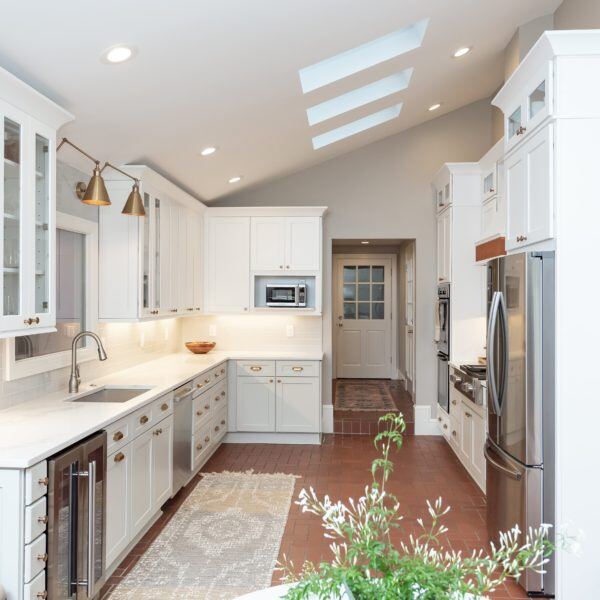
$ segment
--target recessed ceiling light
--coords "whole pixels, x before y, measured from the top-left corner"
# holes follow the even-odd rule
[[[369,245],[370,243],[370,241],[366,240],[361,241],[361,244],[364,245]]]
[[[441,103],[436,103],[429,106],[428,111],[434,111],[440,108],[441,107]]]
[[[210,147],[206,147],[201,151],[201,155],[204,156],[209,156],[215,153],[217,149],[216,147],[208,146]]]
[[[112,47],[105,51],[104,55],[104,59],[108,62],[113,64],[125,62],[133,56],[133,48],[123,45],[118,45]]]
[[[241,181],[242,177],[243,176],[232,176],[228,181],[228,183],[232,184]]]
[[[453,53],[453,57],[456,58],[462,57],[470,52],[472,48],[470,47],[463,47],[458,49]]]

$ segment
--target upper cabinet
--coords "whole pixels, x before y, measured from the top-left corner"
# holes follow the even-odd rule
[[[121,209],[131,189],[131,181],[119,179],[105,181],[113,204],[99,209],[99,319],[107,321],[131,321],[200,314],[202,309],[202,296],[201,292],[203,272],[202,254],[203,214],[204,206],[149,168],[141,166],[128,166],[127,171],[140,179],[140,189],[146,213],[145,217],[131,217],[121,214]]]
[[[432,183],[432,190],[437,212],[439,213],[449,206],[480,206],[480,199],[477,193],[479,188],[480,172],[478,163],[445,163],[442,167],[434,176]]]
[[[504,150],[503,140],[499,140],[480,160],[481,178],[480,191],[482,204],[481,213],[481,229],[479,239],[484,242],[496,238],[501,238],[505,237],[506,222],[504,179],[504,164],[503,160]],[[502,242],[500,246],[504,247]]]
[[[0,338],[54,331],[56,322],[55,287],[56,139],[56,130],[74,117],[4,70],[0,69],[0,121],[3,133],[3,143],[0,147],[0,289]]]
[[[284,271],[288,273],[296,271],[310,271],[315,272],[320,270],[321,254],[321,217],[281,217],[259,216],[251,218],[251,271]]]

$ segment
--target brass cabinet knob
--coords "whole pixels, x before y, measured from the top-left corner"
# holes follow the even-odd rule
[[[456,400],[452,400],[452,404],[455,405],[457,405],[457,401]]]
[[[280,265],[279,268],[282,269],[283,269],[283,265]]]
[[[162,434],[162,428],[161,428],[154,430],[153,433],[155,436],[161,435],[159,434]]]
[[[279,379],[278,378],[277,383],[281,383],[282,381],[283,380]]]
[[[448,427],[447,423],[446,425],[445,423],[443,426],[444,429],[447,429]]]
[[[113,437],[113,441],[120,441],[122,438],[123,440],[124,435],[121,431],[118,431],[114,433]]]
[[[148,416],[144,415],[142,416],[141,416],[139,420],[140,424],[144,424],[148,422],[149,419]]]
[[[47,562],[48,558],[48,554],[46,553],[42,553],[44,554],[38,554],[36,558],[40,561]]]
[[[226,394],[225,391],[222,391],[220,395],[223,397],[225,397]]]
[[[40,318],[38,317],[36,317],[33,319],[32,320],[35,324],[39,324],[40,320]]]
[[[205,410],[209,410],[210,409],[210,405],[208,404],[207,404],[204,406]]]
[[[215,378],[218,378],[219,376],[218,372],[217,374],[216,372],[214,375]]]
[[[118,452],[114,457],[114,462],[118,463],[124,460],[125,456],[122,452]]]
[[[438,421],[441,422],[441,417],[438,417]]]
[[[200,443],[196,445],[196,450],[198,450],[198,451],[202,449],[203,448],[202,443],[201,445]]]
[[[186,308],[187,311],[193,311],[194,310],[193,306],[192,308]]]
[[[288,265],[286,265],[286,269],[290,269],[290,266]]]
[[[207,444],[210,440],[209,436],[206,436],[204,440]]]
[[[165,411],[169,408],[169,404],[167,403],[163,403],[161,406],[161,411]]]
[[[29,318],[24,320],[24,324],[29,325],[31,325],[33,323],[33,319]]]
[[[49,479],[47,476],[39,479],[38,480],[38,484],[47,487],[49,483]]]
[[[269,383],[273,383],[273,381],[275,380],[271,379],[270,378]]]
[[[176,308],[172,309],[170,309],[170,312],[174,313],[178,312],[178,309]]]
[[[225,374],[225,370],[223,367],[220,371],[221,374]]]
[[[222,420],[221,423],[221,425],[225,425],[226,421],[224,420]]]
[[[210,378],[209,380],[208,378],[204,380],[205,384],[211,383],[210,382]]]
[[[472,417],[471,413],[465,411],[465,413],[464,413],[466,417],[470,418]]]
[[[216,425],[214,429],[216,433],[217,432],[220,430],[220,429],[218,425],[217,426]]]
[[[200,416],[204,413],[202,411],[198,410],[197,412],[196,410],[196,415],[199,416]]]
[[[49,519],[47,515],[42,515],[44,516],[39,516],[37,519],[38,523],[47,524]]]
[[[200,383],[199,383],[195,386],[199,389],[204,386]]]
[[[452,432],[452,436],[456,437],[457,435],[457,433],[454,429]]]
[[[220,400],[219,396],[216,396],[215,398],[215,402],[218,402]]]

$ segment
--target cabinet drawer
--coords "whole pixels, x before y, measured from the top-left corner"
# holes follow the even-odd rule
[[[320,363],[317,361],[277,361],[276,366],[276,375],[284,377],[318,377],[320,374]]]
[[[48,486],[47,467],[46,461],[43,461],[26,470],[25,477],[25,503],[28,505],[47,493]]]
[[[46,591],[46,573],[42,570],[31,582],[24,584],[24,589],[23,600],[39,600],[46,597],[45,593]]]
[[[221,410],[223,407],[227,405],[227,385],[224,381],[223,383],[217,386],[212,390],[210,392],[212,410],[215,411]]]
[[[47,561],[46,544],[46,535],[42,533],[42,535],[29,544],[25,545],[24,558],[24,582],[26,583],[30,581],[39,573],[44,570]]]
[[[227,370],[226,363],[222,363],[224,364],[218,366],[213,369],[212,374],[212,378],[214,382],[219,382],[227,378]]]
[[[150,428],[156,420],[156,403],[151,403],[133,413],[132,420],[132,424],[133,432],[132,437],[136,437]]]
[[[159,421],[173,413],[173,393],[171,392],[162,396],[153,402],[152,409],[156,420]]]
[[[212,414],[211,407],[211,402],[212,392],[208,390],[195,397],[192,403],[192,408],[193,412],[192,415],[193,425],[192,430],[195,431],[202,425],[206,425]]]
[[[237,376],[275,376],[275,361],[237,361]]]
[[[24,542],[27,544],[46,531],[48,519],[47,510],[47,500],[45,496],[36,501],[35,503],[25,508],[25,537]]]
[[[221,410],[213,419],[211,425],[211,433],[210,433],[213,444],[220,441],[227,431],[227,410]]]
[[[106,428],[107,436],[107,454],[110,454],[129,442],[132,436],[132,415],[128,415],[128,416],[110,425]]]
[[[450,433],[448,437],[448,441],[458,457],[460,448],[460,420],[455,418],[451,414],[449,421],[449,427]]]
[[[212,374],[212,369],[200,375],[193,379],[193,385],[196,390],[200,390],[207,389],[214,384],[214,378]]]
[[[211,428],[212,422],[202,427],[195,432],[192,437],[192,461],[193,469],[197,468],[211,449]]]
[[[451,434],[450,428],[449,421],[450,420],[448,415],[442,408],[438,407],[437,412],[438,425],[439,425],[442,434],[447,440]]]

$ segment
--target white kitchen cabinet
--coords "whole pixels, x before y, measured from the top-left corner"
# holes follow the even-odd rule
[[[483,416],[478,413],[473,411],[471,420],[472,432],[472,453],[470,459],[471,474],[480,487],[485,491],[486,485],[486,464],[483,451],[486,441],[485,421]]]
[[[142,434],[131,443],[131,464],[132,468],[131,483],[132,494],[131,507],[131,534],[133,538],[142,530],[153,514],[152,464],[152,457],[153,430],[151,429]]]
[[[159,422],[157,426],[152,431],[152,496],[153,512],[157,512],[167,499],[171,496],[173,476],[173,418],[169,417]]]
[[[3,134],[3,143],[0,150],[0,337],[9,337],[54,331],[56,320],[55,292],[56,168],[56,130],[71,119],[71,115],[7,72],[0,68],[0,121]]]
[[[260,216],[251,218],[251,271],[283,271],[287,272],[304,271],[315,272],[320,271],[321,243],[321,217],[299,217],[295,216],[283,217]]]
[[[236,419],[238,431],[261,432],[275,431],[275,397],[276,393],[275,386],[275,381],[273,377],[237,377],[237,404]]]
[[[250,218],[245,216],[215,216],[206,219],[206,227],[205,231],[206,241],[205,249],[206,259],[206,312],[247,312],[250,305]]]
[[[276,431],[283,432],[320,432],[320,379],[315,377],[292,377],[279,377],[276,382]]]
[[[473,417],[473,413],[463,401],[460,406],[460,411],[459,415],[460,421],[459,456],[463,464],[468,466],[471,462],[472,449],[473,445],[473,430],[472,425]]]
[[[202,311],[203,305],[203,299],[202,295],[204,270],[202,251],[202,233],[203,229],[202,216],[197,214],[192,214],[188,226],[188,244],[191,248],[193,259],[191,267],[192,271],[193,287],[193,295],[192,304],[196,313]]]
[[[131,180],[108,178],[112,172],[105,177],[112,204],[99,210],[99,318],[104,321],[131,321],[198,314],[201,309],[200,283],[191,276],[195,263],[200,261],[200,246],[203,233],[202,218],[204,206],[149,168],[135,165],[124,167],[127,172],[140,179],[140,189],[146,213],[145,217],[126,217],[120,212],[131,190]]]
[[[106,509],[106,564],[111,565],[125,549],[130,542],[131,536],[130,506],[131,502],[132,464],[131,466],[132,445],[128,444],[107,457]]]
[[[437,279],[439,283],[451,281],[452,253],[452,208],[449,207],[437,216]]]
[[[526,140],[523,144],[518,146],[505,160],[507,226],[507,249],[511,250],[543,241],[552,238],[554,213],[553,208],[553,124],[548,124]]]

